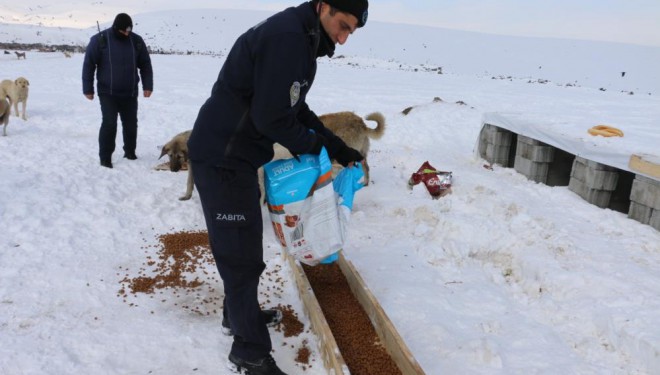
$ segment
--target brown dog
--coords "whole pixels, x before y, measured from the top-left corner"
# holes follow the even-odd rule
[[[169,158],[169,164],[171,172],[178,172],[185,165],[187,165],[188,175],[185,195],[178,199],[180,200],[188,200],[191,198],[194,186],[191,166],[188,162],[188,148],[187,144],[191,133],[191,129],[178,134],[162,147],[160,158],[167,154]]]
[[[6,129],[9,121],[10,113],[10,105],[6,99],[1,97],[0,102],[0,124],[3,124],[3,136],[7,136]]]
[[[362,164],[365,175],[365,187],[369,182],[369,167],[367,163],[367,157],[370,147],[370,139],[379,140],[384,133],[386,124],[384,116],[377,112],[369,114],[365,120],[374,121],[378,124],[374,129],[369,128],[361,118],[352,112],[340,112],[323,115],[319,117],[326,127],[339,137],[349,146],[357,150],[365,157]],[[160,158],[166,154],[170,155],[170,170],[178,171],[183,162],[187,160],[187,141],[190,135],[190,130],[177,135],[163,147]],[[273,161],[292,157],[289,151],[284,147],[276,143],[274,147],[274,154]],[[187,200],[191,198],[194,185],[190,163],[188,165],[188,177],[186,193],[180,200]],[[265,194],[263,168],[258,168],[258,178],[261,195],[261,203],[264,204]],[[341,168],[337,163],[333,168],[333,178]]]
[[[384,116],[378,112],[371,113],[365,119],[371,121],[375,121],[378,125],[373,129],[368,127],[361,117],[352,112],[340,112],[322,115],[319,118],[327,128],[344,141],[348,146],[353,148],[360,152],[364,158],[362,165],[365,177],[365,186],[369,185],[369,167],[367,162],[367,158],[370,148],[370,139],[376,140],[381,138],[384,133],[386,124]],[[336,162],[333,166],[333,177],[342,168]]]
[[[159,159],[168,154],[170,170],[174,172],[181,170],[184,165],[187,165],[188,175],[185,194],[178,200],[189,200],[192,196],[194,188],[194,182],[191,165],[188,161],[188,148],[187,144],[191,131],[189,130],[178,134],[162,147],[161,154]],[[287,149],[278,144],[274,144],[274,160],[293,157]],[[261,202],[264,203],[263,168],[259,168],[258,172],[261,195]]]
[[[21,58],[26,59],[26,53],[24,52],[19,52],[15,51],[14,53],[16,54],[17,58],[18,59],[20,60]]]

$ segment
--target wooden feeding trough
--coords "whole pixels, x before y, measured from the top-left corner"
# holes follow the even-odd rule
[[[418,375],[425,374],[420,366],[396,330],[394,326],[353,265],[340,252],[340,257],[336,263],[343,274],[353,295],[367,316],[377,336],[379,344],[383,347],[400,372],[405,375]],[[309,317],[313,331],[317,336],[325,367],[336,375],[350,375],[351,371],[341,352],[334,335],[321,307],[307,275],[302,265],[291,257],[287,252],[283,250],[283,255],[290,265],[306,312]]]

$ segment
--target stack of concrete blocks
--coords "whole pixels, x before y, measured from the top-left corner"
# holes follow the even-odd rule
[[[638,221],[644,224],[647,224],[660,231],[660,181],[645,177],[646,176],[636,175],[632,187],[630,198],[630,207],[628,217]]]
[[[602,208],[606,208],[609,206],[612,193],[616,188],[619,176],[618,171],[616,168],[605,165],[577,156],[574,161],[568,188],[590,203]]]
[[[554,159],[555,148],[544,143],[522,135],[518,135],[517,139],[516,152],[514,164],[514,169],[519,173],[524,175],[529,179],[541,183],[546,183],[550,164]]]
[[[489,124],[484,124],[479,140],[479,152],[481,157],[492,164],[498,164],[505,167],[510,167],[509,162],[509,158],[510,150],[514,136],[514,133],[508,130]]]

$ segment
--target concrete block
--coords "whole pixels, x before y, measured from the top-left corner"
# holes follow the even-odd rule
[[[549,164],[545,163],[534,162],[530,160],[523,158],[519,156],[515,156],[514,169],[519,173],[523,174],[529,179],[541,183],[545,183],[547,179]]]
[[[619,175],[617,171],[598,170],[587,167],[585,177],[585,182],[589,188],[596,189],[612,191],[616,189],[617,184]]]
[[[660,231],[660,210],[653,210],[653,212],[650,219],[649,224],[651,226],[655,229],[659,231]]]
[[[584,199],[588,202],[597,206],[601,208],[608,208],[610,201],[612,192],[603,190],[589,189]]]
[[[486,146],[486,155],[485,159],[492,163],[501,165],[505,167],[508,167],[509,160],[510,146],[501,146],[495,145],[488,143]]]
[[[638,174],[633,182],[630,196],[630,200],[640,204],[642,204],[656,210],[660,210],[660,184],[656,184],[654,180],[643,177]]]
[[[576,156],[576,162],[583,164],[587,167],[592,169],[595,170],[612,171],[616,171],[616,168],[592,161],[578,156]]]
[[[512,132],[492,125],[487,125],[486,131],[487,137],[487,141],[493,145],[504,146],[509,146],[512,144],[513,134]]]
[[[586,165],[588,161],[588,159],[586,159],[577,155],[576,154],[575,161],[575,162]]]
[[[659,189],[660,189],[660,180],[656,180],[642,175],[635,175],[635,178],[640,180],[641,181],[650,185],[655,186]]]
[[[530,160],[534,162],[540,162],[549,163],[554,160],[554,147],[550,146],[532,145],[519,141],[517,143],[516,152],[516,156],[520,156],[526,159]]]
[[[529,137],[518,135],[518,142],[520,143],[527,144],[533,146],[548,146],[548,145],[544,143]]]
[[[491,163],[499,164],[505,167],[510,167],[509,156],[515,134],[509,131],[490,124],[485,124],[482,129],[479,136],[478,149],[479,156]]]
[[[569,189],[577,194],[590,203],[602,208],[607,208],[609,205],[612,192],[610,191],[589,188],[585,183],[578,180],[572,177],[569,182]]]
[[[482,131],[479,138],[478,145],[478,154],[482,159],[486,159],[487,161],[486,153],[487,143],[485,133],[486,132]]]
[[[583,158],[576,157],[571,171],[571,177],[576,179],[586,184],[589,188],[612,191],[616,189],[618,178],[618,170],[602,164],[589,161]]]
[[[575,179],[579,181],[584,183],[586,180],[586,172],[587,168],[586,163],[582,163],[580,159],[584,160],[584,159],[577,157],[576,157],[573,162],[573,163],[570,175],[572,179]]]
[[[631,201],[629,210],[628,217],[639,222],[643,224],[649,224],[650,222],[651,216],[654,210],[647,206]],[[656,212],[660,212],[660,211],[656,210]]]

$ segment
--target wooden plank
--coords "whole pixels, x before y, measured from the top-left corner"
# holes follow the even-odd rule
[[[629,167],[634,171],[656,178],[660,178],[660,164],[648,160],[641,155],[633,154],[629,160]]]
[[[288,261],[294,275],[298,291],[301,298],[307,314],[310,319],[312,329],[319,339],[319,348],[321,352],[324,365],[333,375],[350,375],[350,372],[339,350],[335,339],[331,331],[306,275],[299,262],[289,255],[286,250],[282,250],[283,257]]]
[[[369,317],[382,343],[396,364],[404,375],[421,375],[425,373],[408,348],[396,330],[394,326],[376,299],[370,291],[359,274],[350,261],[346,260],[342,252],[339,257],[338,264],[345,276],[354,295],[358,300]]]

